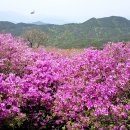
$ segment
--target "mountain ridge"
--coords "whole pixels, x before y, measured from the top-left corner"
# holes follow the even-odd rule
[[[0,22],[0,32],[5,32],[3,33],[9,32],[17,36],[23,35],[22,34],[26,31],[32,29],[39,29],[47,33],[49,37],[48,40],[48,46],[51,46],[63,48],[80,48],[92,46],[100,47],[101,46],[105,43],[109,41],[130,41],[130,20],[127,19],[123,17],[117,16],[109,16],[111,17],[98,18],[94,18],[94,17],[82,23],[72,23],[60,25],[50,24],[37,25],[33,23],[26,24],[28,23],[17,23],[17,24],[10,22],[6,21],[4,22]]]
[[[48,24],[40,21],[35,21],[37,22],[32,22],[32,24],[39,25],[44,25]]]

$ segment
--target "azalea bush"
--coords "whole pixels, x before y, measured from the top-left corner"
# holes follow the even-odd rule
[[[88,49],[80,55],[70,60],[66,60],[67,64],[64,64],[65,69],[63,71],[63,77],[65,81],[64,85],[59,87],[55,95],[54,108],[55,115],[61,118],[57,122],[58,124],[65,123],[65,128],[70,129],[110,129],[117,130],[121,128],[128,129],[130,128],[129,123],[130,125],[130,66],[130,44],[126,45],[122,43],[116,44],[108,45],[102,50],[94,50]]]
[[[49,129],[78,130],[80,129],[85,130],[119,130],[130,129],[130,58],[130,42],[126,43],[114,43],[105,45],[102,50],[98,50],[95,48],[89,48],[82,51],[82,52],[69,55],[69,53],[60,51],[56,52],[53,50],[52,52],[42,48],[29,48],[27,44],[23,39],[14,37],[10,34],[0,34],[0,129],[28,129],[32,130],[39,129]]]

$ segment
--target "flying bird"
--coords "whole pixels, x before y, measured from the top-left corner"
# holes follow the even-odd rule
[[[32,11],[31,13],[30,11],[30,14],[34,14],[35,12],[36,11]]]

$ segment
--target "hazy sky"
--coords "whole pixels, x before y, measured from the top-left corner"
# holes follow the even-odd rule
[[[0,0],[0,21],[4,21],[6,20],[16,22],[26,22],[39,21],[53,23],[53,22],[56,23],[75,22],[83,22],[89,19],[89,18],[96,17],[96,18],[112,16],[122,16],[127,18],[130,19],[130,0]],[[30,12],[32,11],[35,10],[35,14],[31,15]]]

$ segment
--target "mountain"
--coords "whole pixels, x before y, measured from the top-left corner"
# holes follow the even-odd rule
[[[34,22],[31,24],[39,25],[43,25],[47,24],[40,21],[36,21],[38,22]]]
[[[62,48],[81,48],[91,46],[101,47],[103,44],[104,43],[111,41],[130,41],[130,20],[127,19],[122,17],[114,16],[110,16],[112,17],[96,18],[92,18],[82,23],[77,24],[75,23],[60,25],[49,24],[37,25],[33,23],[34,24],[30,24],[20,23],[16,24],[9,22],[6,21],[0,22],[0,32],[5,32],[3,33],[9,32],[17,36],[19,36],[23,34],[26,31],[33,28],[39,29],[47,33],[48,35],[48,45]]]

